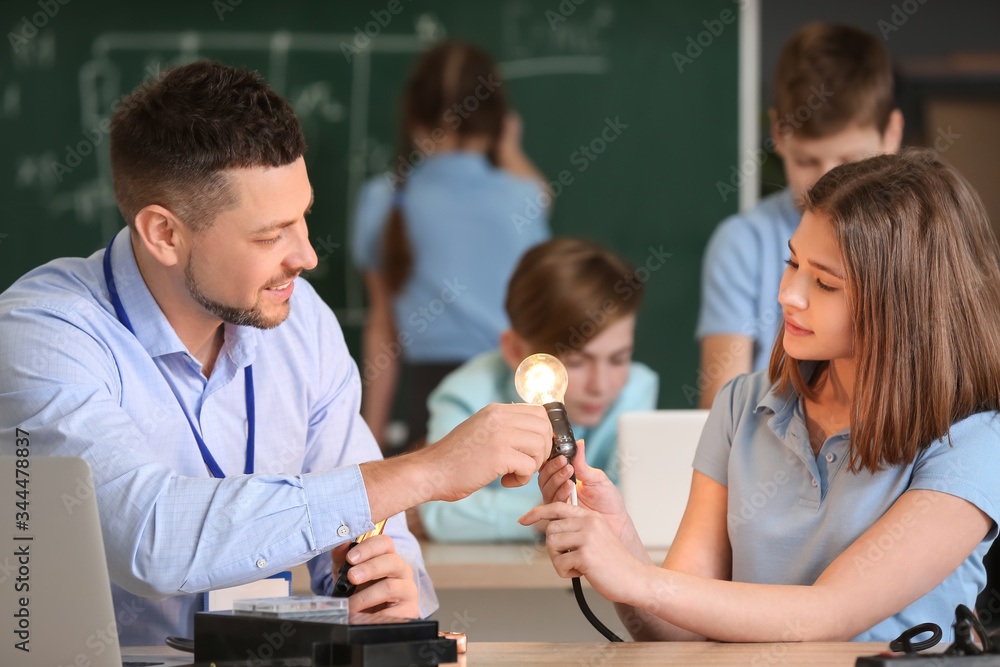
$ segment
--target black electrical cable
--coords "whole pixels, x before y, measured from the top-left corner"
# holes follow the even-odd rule
[[[951,646],[943,653],[947,656],[972,656],[995,652],[992,642],[980,620],[965,604],[959,604],[956,609],[956,620],[953,625],[955,638]],[[973,631],[977,634],[983,648],[974,645]]]
[[[594,614],[587,603],[584,597],[580,577],[574,577],[572,580],[575,596],[581,611],[594,628],[598,630],[605,638],[612,642],[622,642],[624,641],[603,624]]]
[[[908,654],[912,654],[929,649],[938,644],[942,637],[942,630],[936,623],[924,623],[913,627],[905,631],[898,637],[889,643],[889,649],[894,652],[899,652]],[[932,636],[922,641],[914,643],[912,640],[918,636],[929,632]]]
[[[165,638],[165,644],[170,647],[183,652],[191,653],[195,653],[195,644],[193,639],[189,638],[175,637],[171,636]]]
[[[550,458],[561,455],[566,457],[568,462],[572,462],[576,456],[577,450],[576,440],[572,430],[564,404],[558,400],[543,404],[553,430],[553,445]],[[584,615],[594,628],[598,630],[605,638],[612,642],[622,642],[624,641],[604,625],[591,610],[584,597],[580,577],[573,577],[573,588],[578,605]],[[570,480],[575,488],[576,480],[575,471]],[[573,499],[573,505],[577,505],[575,495]]]

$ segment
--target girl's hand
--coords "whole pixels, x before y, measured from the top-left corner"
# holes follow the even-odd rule
[[[579,439],[575,466],[568,463],[566,457],[559,456],[545,463],[539,472],[538,482],[543,498],[543,504],[568,502],[572,488],[571,476],[576,470],[578,502],[580,506],[590,509],[602,515],[610,526],[618,540],[626,540],[631,522],[625,508],[624,502],[618,490],[602,470],[590,467],[586,462],[584,441]]]
[[[352,566],[348,574],[348,579],[357,586],[355,593],[349,598],[349,612],[354,613],[359,612],[405,618],[419,618],[418,593],[411,567],[396,553],[393,539],[385,534],[365,539],[347,552],[347,557]],[[334,562],[334,577],[339,570],[338,555],[342,564],[344,546],[331,551]]]
[[[619,540],[603,515],[589,509],[557,502],[532,509],[518,520],[524,525],[530,525],[540,520],[549,520],[546,532],[546,546],[555,569],[560,576],[566,578],[584,576],[601,595],[610,601],[631,604],[642,597],[640,593],[647,584],[647,569],[655,566],[645,564],[636,559]]]

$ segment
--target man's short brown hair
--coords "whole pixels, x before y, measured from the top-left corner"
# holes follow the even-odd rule
[[[258,73],[203,60],[169,70],[160,77],[142,84],[122,102],[111,121],[110,152],[114,192],[120,211],[132,229],[139,210],[154,203],[167,208],[196,232],[209,226],[220,212],[238,204],[238,197],[229,185],[225,169],[284,166],[297,160],[305,151],[304,137],[292,108],[264,82]]]
[[[777,115],[776,124],[781,133],[813,138],[830,136],[852,125],[876,128],[880,134],[885,133],[893,107],[893,75],[890,54],[876,37],[851,26],[814,22],[799,29],[783,47],[778,63],[774,86],[774,107]]]

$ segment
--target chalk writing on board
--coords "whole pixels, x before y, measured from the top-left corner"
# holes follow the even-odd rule
[[[431,42],[447,34],[446,27],[431,14],[422,14],[413,20],[413,33],[380,33],[346,63],[338,45],[354,38],[353,34],[279,31],[156,31],[108,32],[97,35],[91,45],[92,58],[79,65],[81,131],[104,126],[122,98],[142,80],[155,77],[167,68],[205,57],[236,61],[247,58],[265,65],[258,67],[271,86],[290,101],[304,127],[313,160],[336,161],[333,171],[347,176],[322,184],[329,198],[343,206],[335,221],[310,218],[310,228],[322,236],[335,228],[342,237],[335,239],[342,249],[350,247],[350,220],[358,193],[367,177],[384,169],[395,154],[394,123],[387,129],[370,127],[373,82],[384,81],[380,68],[389,66],[398,73],[400,57],[408,62]],[[552,35],[535,35],[517,48],[504,47],[503,54],[512,56],[498,65],[507,80],[568,74],[602,74],[610,70],[602,40],[603,30],[613,22],[614,14],[608,2],[593,4],[588,12],[578,12]],[[107,239],[121,227],[121,219],[113,195],[106,146],[99,146],[71,182],[72,186],[47,198],[50,216],[71,214],[81,224],[96,224]],[[360,323],[364,318],[363,286],[343,251],[331,255],[343,269],[344,306],[336,311],[344,324]],[[40,156],[21,156],[18,171],[26,185],[51,188],[50,177],[40,174]],[[0,114],[21,106],[15,92],[0,99]],[[525,3],[515,0],[505,5],[508,16],[521,16]],[[321,153],[326,136],[344,151]],[[325,264],[313,275],[318,278],[328,274],[332,266]],[[526,35],[505,30],[505,41]],[[301,81],[305,71],[309,80]]]

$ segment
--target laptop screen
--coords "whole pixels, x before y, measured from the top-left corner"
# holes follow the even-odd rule
[[[659,549],[668,547],[673,541],[685,510],[691,485],[693,457],[708,415],[708,410],[657,410],[659,411],[623,413],[619,422],[619,485],[628,511],[643,543],[648,548]]]
[[[0,664],[39,667],[122,667],[109,578],[90,466],[81,458],[36,456],[31,454],[29,435],[19,430],[14,456],[0,455],[0,498],[4,498],[6,507],[0,513],[5,530],[0,531],[4,544],[0,558],[0,615],[3,621]],[[165,664],[154,657],[141,659],[147,664]],[[181,660],[172,664],[187,664],[191,659]]]

